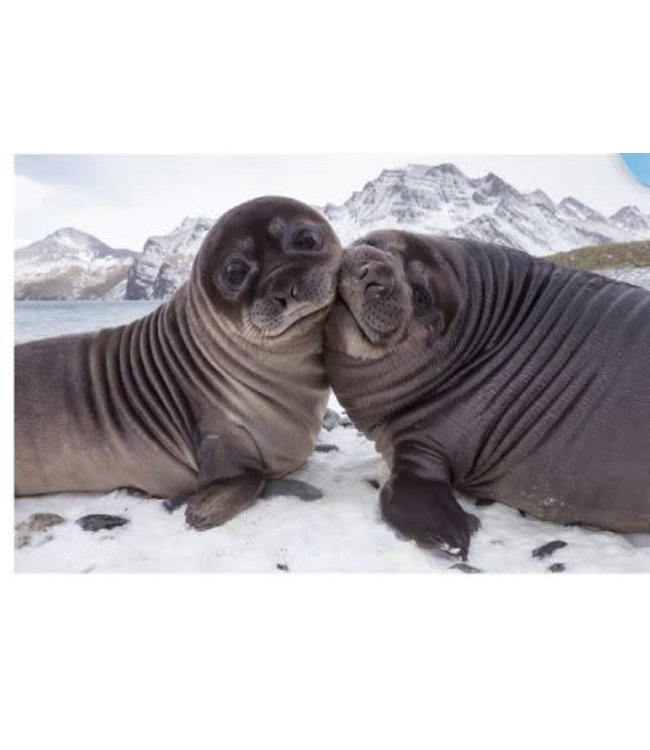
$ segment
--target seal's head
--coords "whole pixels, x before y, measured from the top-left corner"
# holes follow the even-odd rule
[[[458,310],[460,295],[459,268],[453,263],[454,241],[395,230],[378,230],[356,241],[344,251],[339,284],[339,296],[326,324],[326,344],[329,349],[362,359],[375,359],[399,352],[405,353],[424,342],[443,338]]]
[[[257,343],[307,332],[325,317],[336,293],[336,279],[342,251],[337,237],[325,219],[316,211],[303,203],[283,197],[263,197],[242,204],[225,213],[207,235],[199,251],[192,272],[192,279],[214,310],[221,324],[226,325],[231,333],[237,333]]]

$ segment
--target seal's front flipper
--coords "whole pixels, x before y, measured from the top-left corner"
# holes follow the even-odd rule
[[[466,560],[471,536],[478,526],[476,518],[465,513],[456,500],[448,483],[438,480],[426,479],[407,471],[401,470],[395,472],[381,490],[380,497],[382,515],[385,520],[402,534],[415,540],[418,545],[427,548],[435,548]]]
[[[253,505],[261,495],[265,482],[262,470],[262,465],[256,445],[247,431],[240,427],[225,422],[218,425],[216,430],[204,433],[200,441],[197,458],[199,467],[198,488],[196,492],[187,498],[188,504],[185,513],[187,523],[195,529],[204,530],[223,524],[245,509]]]
[[[213,482],[201,488],[189,498],[185,513],[186,520],[189,525],[198,530],[205,530],[221,525],[255,503],[261,494],[264,484],[262,473],[250,471],[241,476]]]

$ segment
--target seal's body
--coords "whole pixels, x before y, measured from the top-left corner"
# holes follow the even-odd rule
[[[220,524],[256,500],[267,478],[284,475],[302,465],[313,448],[328,394],[322,359],[323,323],[334,294],[341,247],[328,224],[311,208],[289,199],[269,198],[253,200],[228,212],[208,234],[193,265],[190,280],[168,301],[149,315],[130,324],[93,333],[36,341],[16,346],[16,495],[82,490],[106,491],[121,486],[135,487],[158,496],[190,496],[186,516],[191,525],[201,529]]]
[[[336,395],[357,425],[373,440],[392,468],[391,477],[380,494],[384,518],[420,543],[466,556],[473,523],[452,498],[451,487],[476,497],[494,499],[553,522],[581,522],[616,531],[650,531],[650,292],[593,274],[564,268],[505,247],[398,232],[374,232],[345,252],[340,285],[341,301],[335,305],[326,328],[326,368]]]

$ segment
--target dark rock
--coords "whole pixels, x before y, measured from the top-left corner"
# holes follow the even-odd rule
[[[543,559],[551,555],[557,550],[567,546],[567,543],[561,540],[554,540],[543,545],[537,548],[532,551],[532,556],[539,559]]]
[[[562,563],[554,563],[547,568],[548,571],[553,573],[557,573],[565,571],[565,565]]]
[[[154,497],[150,493],[135,487],[123,487],[119,489],[134,497],[145,499],[148,499]]]
[[[177,510],[181,507],[187,502],[187,498],[183,497],[178,498],[170,498],[163,501],[163,506],[167,512],[171,514]]]
[[[311,501],[319,499],[323,497],[322,491],[314,486],[302,481],[293,479],[282,478],[269,481],[266,485],[262,494],[262,498],[269,498],[279,496],[295,496],[304,501]]]
[[[275,565],[277,569],[285,572],[289,572],[289,568],[287,564],[283,563],[279,563]]]
[[[518,509],[518,514],[519,512],[520,516],[526,518],[527,516],[526,512],[520,509]]]
[[[90,531],[94,532],[105,529],[113,529],[128,524],[129,520],[122,517],[104,514],[91,514],[80,518],[77,521],[84,531]]]
[[[343,421],[339,414],[331,409],[327,408],[323,416],[322,422],[322,426],[324,430],[330,431],[337,427],[342,425]]]
[[[466,513],[466,517],[470,533],[471,535],[480,529],[482,525],[480,519],[476,516],[472,514]]]
[[[20,548],[29,544],[34,534],[65,522],[64,518],[57,514],[51,513],[35,513],[30,516],[24,521],[16,526],[16,546]]]
[[[333,444],[316,444],[314,451],[319,452],[328,453],[334,451],[340,451],[339,447]]]
[[[365,477],[364,482],[374,489],[379,489],[380,487],[380,481],[374,478],[366,478]]]
[[[482,498],[475,499],[475,503],[477,507],[481,507],[493,505],[496,501],[494,500]]]
[[[454,569],[464,573],[468,573],[472,574],[479,573],[483,573],[483,570],[480,569],[466,563],[457,563],[449,567],[452,569]]]

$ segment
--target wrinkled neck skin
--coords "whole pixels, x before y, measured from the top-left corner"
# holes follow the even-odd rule
[[[196,281],[185,286],[177,301],[176,312],[188,346],[192,350],[194,363],[205,376],[204,380],[193,384],[206,400],[213,401],[216,376],[219,387],[219,399],[228,394],[227,400],[233,415],[237,415],[242,409],[246,416],[255,417],[249,405],[238,403],[243,388],[258,398],[270,400],[298,421],[311,429],[315,425],[320,428],[320,416],[314,414],[314,403],[319,402],[327,387],[322,358],[323,340],[323,322],[329,310],[323,309],[294,324],[290,329],[276,337],[262,338],[240,330],[230,324],[217,313],[204,292],[202,285]]]
[[[178,290],[174,297],[148,316],[124,328],[123,335],[134,342],[129,348],[134,371],[147,371],[148,392],[146,400],[148,404],[162,404],[169,418],[164,420],[164,424],[177,448],[174,452],[179,458],[188,460],[188,445],[194,455],[202,436],[217,430],[224,419],[247,430],[256,443],[266,470],[272,475],[285,473],[299,466],[313,449],[328,391],[322,358],[322,321],[327,313],[327,308],[294,325],[291,329],[275,339],[247,337],[218,316],[201,286],[195,278]]]
[[[409,439],[418,431],[423,420],[422,430],[432,428],[430,416],[443,401],[446,408],[455,401],[460,403],[464,396],[463,385],[471,374],[527,335],[532,319],[532,307],[550,305],[555,297],[554,290],[570,272],[511,249],[491,245],[488,251],[473,243],[460,243],[456,249],[444,248],[449,271],[456,276],[458,307],[455,317],[441,337],[412,320],[407,327],[407,336],[377,358],[356,358],[337,350],[334,336],[326,337],[325,363],[333,390],[353,421],[376,445],[386,460],[391,463],[395,443],[401,439]]]

